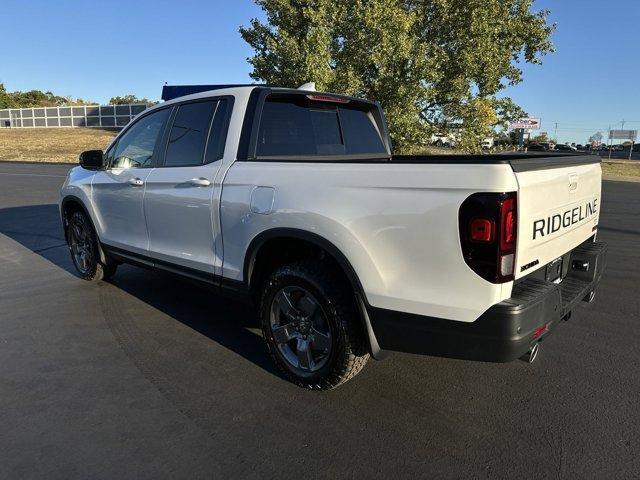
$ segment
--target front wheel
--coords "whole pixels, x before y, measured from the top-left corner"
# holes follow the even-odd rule
[[[107,279],[115,273],[117,266],[115,262],[107,260],[104,264],[100,261],[99,246],[98,239],[90,220],[84,212],[76,211],[70,216],[67,229],[67,239],[72,259],[79,276],[84,279],[90,281],[98,281]]]
[[[348,287],[339,275],[317,262],[303,261],[278,268],[266,282],[261,301],[261,316],[263,335],[270,353],[278,367],[293,383],[306,388],[321,390],[335,388],[353,377],[362,370],[369,358],[368,348],[353,296]]]

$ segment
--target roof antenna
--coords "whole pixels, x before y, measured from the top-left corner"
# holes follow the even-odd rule
[[[307,82],[297,88],[299,90],[312,91],[316,91],[315,82]]]

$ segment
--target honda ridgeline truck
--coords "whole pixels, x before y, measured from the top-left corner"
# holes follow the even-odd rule
[[[79,166],[72,169],[61,190],[60,209],[66,237],[79,277],[95,282],[112,276],[121,262],[160,269],[210,283],[221,290],[240,293],[257,306],[268,351],[285,375],[298,385],[315,389],[334,388],[357,374],[370,357],[379,359],[389,350],[504,363],[519,358],[534,359],[539,344],[562,319],[568,319],[580,301],[592,301],[605,264],[605,244],[595,241],[601,204],[601,164],[598,156],[541,152],[532,154],[419,156],[394,155],[381,107],[376,102],[310,90],[247,86],[216,89],[210,86],[197,93],[174,98],[141,112],[105,149],[82,152]]]

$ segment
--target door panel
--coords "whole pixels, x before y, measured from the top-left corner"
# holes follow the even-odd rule
[[[120,135],[117,141],[107,153],[109,165],[106,170],[97,172],[92,181],[92,201],[97,221],[98,234],[102,242],[137,253],[146,254],[148,250],[148,236],[143,204],[146,181],[158,157],[160,141],[167,121],[170,115],[171,109],[165,108],[146,115],[137,120]]]
[[[155,258],[213,274],[215,248],[212,221],[212,201],[214,179],[219,162],[214,164],[192,167],[158,168],[153,170],[147,179],[145,197],[144,201],[150,241],[149,246],[149,254]]]
[[[96,212],[98,234],[102,242],[139,253],[146,254],[148,247],[148,237],[143,207],[144,184],[152,169],[114,169],[105,171],[97,172],[93,179],[92,190],[92,202]],[[143,185],[133,185],[141,181]]]
[[[144,203],[149,235],[149,255],[154,258],[182,266],[213,274],[215,263],[215,250],[213,213],[214,181],[221,162],[222,153],[219,149],[219,139],[225,123],[219,120],[226,118],[225,101],[209,100],[182,104],[176,109],[168,135],[162,167],[153,170],[147,180]]]

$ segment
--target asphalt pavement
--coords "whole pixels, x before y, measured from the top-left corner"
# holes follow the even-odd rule
[[[640,183],[605,182],[599,238],[610,243],[608,265],[594,304],[580,308],[545,341],[535,363],[492,364],[395,353],[382,362],[371,362],[358,377],[334,391],[315,393],[297,388],[279,376],[267,358],[252,310],[193,283],[179,281],[170,275],[123,266],[109,283],[91,284],[75,277],[55,206],[68,166],[0,163],[0,478],[8,479],[321,478],[640,478]]]

